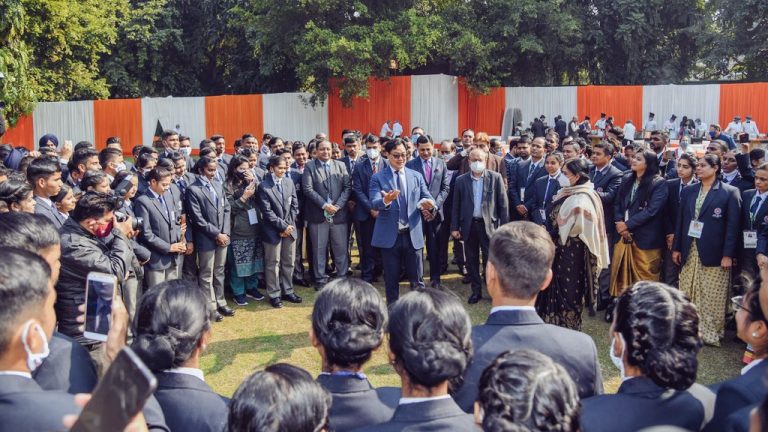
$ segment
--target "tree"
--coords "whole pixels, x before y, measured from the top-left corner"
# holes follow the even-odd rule
[[[30,71],[30,49],[24,41],[25,26],[27,17],[21,0],[0,0],[0,10],[4,11],[0,22],[0,72],[5,78],[0,81],[0,102],[7,104],[4,114],[11,126],[16,124],[19,116],[31,112],[34,107],[35,96],[29,75]]]

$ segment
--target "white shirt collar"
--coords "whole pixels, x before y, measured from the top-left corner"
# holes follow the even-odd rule
[[[452,397],[449,395],[440,395],[442,396],[428,397],[401,397],[398,404],[403,405],[419,403],[423,402],[440,400],[445,399],[449,399]]]
[[[32,378],[31,373],[27,372],[17,371],[0,371],[0,375],[20,376],[21,377],[27,378],[31,380]]]
[[[548,175],[549,179],[553,180],[557,180],[561,174],[561,171],[559,170],[553,175]]]
[[[183,367],[173,368],[165,371],[171,373],[183,374],[193,376],[199,379],[205,383],[204,375],[203,371],[199,369],[195,368]]]
[[[155,192],[155,191],[150,188],[147,188],[148,192],[149,190],[150,192],[155,199],[159,199],[160,197],[160,195]]]
[[[395,170],[390,164],[389,167],[391,170],[393,174],[393,175],[397,175],[397,170]],[[399,170],[402,175],[404,175],[405,166]]]
[[[535,312],[535,307],[533,306],[496,306],[491,309],[490,314],[497,313],[495,312],[514,311],[531,311]]]
[[[37,196],[35,197],[39,199],[49,207],[51,207],[53,206],[53,202],[48,198],[41,196]]]
[[[281,182],[284,177],[282,178],[280,178],[273,173],[271,173],[273,181],[274,181],[275,185],[280,184],[281,184]]]
[[[768,197],[768,191],[767,191],[763,193],[759,193],[756,189],[756,192],[755,197],[759,197],[764,201],[766,197],[767,195]]]
[[[723,173],[724,178],[728,179],[729,182],[733,180],[739,173],[738,174],[738,170],[735,170],[730,173]]]
[[[741,369],[741,375],[743,375],[763,361],[763,359],[755,359]]]

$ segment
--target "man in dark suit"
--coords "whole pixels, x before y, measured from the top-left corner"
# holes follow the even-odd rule
[[[520,221],[506,224],[498,229],[491,238],[489,252],[489,263],[486,270],[486,279],[493,306],[487,322],[474,328],[472,334],[474,356],[464,375],[464,383],[454,394],[454,398],[462,409],[470,413],[478,394],[479,379],[483,371],[500,353],[512,349],[532,349],[548,356],[568,370],[579,389],[579,394],[583,398],[602,393],[602,378],[594,341],[586,334],[544,323],[534,310],[538,292],[546,288],[552,279],[552,263],[554,258],[555,248],[550,236],[544,228],[531,222]]]
[[[454,199],[452,211],[451,229],[453,237],[457,239],[464,239],[467,268],[471,283],[472,293],[468,300],[469,304],[477,303],[482,297],[482,283],[480,273],[480,254],[482,253],[484,269],[488,259],[488,245],[491,236],[496,229],[509,221],[508,203],[506,193],[501,176],[494,172],[486,169],[487,153],[479,149],[473,149],[470,154],[471,168],[472,172],[459,176],[455,183],[456,193]]]
[[[602,141],[593,146],[591,159],[594,165],[590,172],[590,177],[595,189],[601,200],[605,221],[613,221],[614,201],[622,180],[622,172],[613,165],[613,145],[608,142]],[[609,292],[610,282],[610,268],[602,270],[599,277],[598,310],[604,309],[611,300]],[[613,253],[613,247],[618,237],[614,224],[606,223],[606,233],[608,240],[610,257]]]
[[[316,149],[317,159],[307,163],[302,178],[302,188],[306,201],[304,210],[309,229],[313,250],[313,265],[315,284],[316,289],[322,289],[328,279],[326,272],[326,259],[329,246],[332,250],[336,265],[340,275],[344,275],[349,266],[347,250],[348,246],[348,232],[347,219],[348,215],[347,202],[351,193],[351,178],[342,162],[331,159],[331,143],[325,140],[318,143]]]
[[[659,160],[659,167],[660,175],[668,179],[677,177],[676,170],[676,161],[673,150],[668,151],[667,147],[669,139],[667,132],[661,131],[655,131],[651,133],[650,144],[651,149],[656,153]]]
[[[521,159],[511,166],[509,170],[509,205],[512,209],[511,214],[511,219],[516,220],[525,220],[528,216],[528,210],[524,204],[526,195],[525,191],[533,187],[535,180],[543,176],[547,175],[544,165],[545,147],[544,148],[545,139],[542,137],[537,137],[530,143],[530,157],[526,160]]]
[[[306,222],[304,216],[304,211],[305,201],[301,183],[304,168],[308,159],[307,149],[305,143],[295,143],[292,150],[294,162],[291,164],[288,175],[293,182],[296,190],[299,210],[296,220],[296,227],[297,235],[294,262],[294,270],[293,283],[303,286],[310,287],[311,267],[309,272],[305,272],[303,257],[306,231]],[[308,247],[308,256],[307,260],[310,261],[311,251],[311,247]]]
[[[376,219],[380,212],[373,208],[369,189],[371,177],[386,168],[386,163],[380,155],[380,143],[378,137],[371,135],[366,138],[366,155],[359,163],[352,177],[352,188],[356,203],[352,216],[360,227],[360,233],[358,240],[362,247],[360,258],[361,264],[361,278],[367,282],[372,283],[376,280],[376,266],[381,267],[381,258],[380,251],[371,244]]]
[[[566,122],[563,120],[561,115],[558,115],[555,119],[555,132],[557,132],[561,140],[564,138],[568,135]]]
[[[294,264],[295,243],[297,237],[296,220],[299,210],[297,195],[293,181],[285,177],[288,165],[284,157],[278,156],[272,156],[268,164],[270,172],[258,186],[257,201],[261,215],[261,228],[265,252],[265,277],[267,290],[272,306],[276,308],[282,307],[282,299],[294,303],[302,303],[302,298],[295,294],[292,281]]]
[[[193,167],[188,167],[184,158],[180,153],[176,152],[171,154],[170,158],[174,165],[174,174],[172,182],[175,192],[172,187],[172,195],[178,193],[182,206],[182,212],[185,224],[188,222],[187,211],[185,198],[187,189],[196,181],[196,175],[188,171]],[[191,227],[188,224],[185,233],[186,247],[186,251],[180,259],[179,277],[197,283],[199,271],[197,261],[197,254],[194,245],[194,240]]]
[[[161,140],[164,150],[159,156],[160,159],[166,158],[170,158],[173,153],[179,153],[184,159],[188,169],[192,167],[194,163],[190,156],[185,153],[180,153],[180,137],[179,133],[173,130],[164,130],[161,136]]]
[[[178,257],[186,251],[186,245],[182,237],[179,219],[179,210],[173,204],[175,200],[170,190],[173,173],[163,168],[155,168],[146,175],[150,185],[148,190],[134,201],[134,212],[137,217],[143,219],[143,224],[138,241],[152,252],[150,258],[145,265],[145,278],[147,282],[147,287],[151,288],[165,281],[179,278]]]
[[[360,142],[356,134],[349,134],[344,137],[344,150],[347,155],[338,160],[344,163],[350,176],[351,182],[354,183],[354,173],[361,160],[360,153]],[[348,217],[348,236],[349,240],[348,251],[348,256],[351,257],[353,240],[352,242],[352,237],[353,231],[357,241],[358,253],[361,257],[363,252],[360,239],[361,235],[361,228],[359,222],[353,217]],[[348,211],[354,215],[355,209],[357,205],[354,188],[347,203]]]
[[[210,137],[210,139],[213,143],[219,162],[223,167],[225,173],[229,164],[232,159],[232,155],[226,153],[226,142],[224,136],[219,134],[215,134]]]
[[[420,173],[423,177],[437,208],[434,219],[425,218],[423,226],[430,268],[430,285],[435,288],[441,288],[440,276],[441,272],[439,234],[441,225],[444,219],[444,203],[448,195],[450,177],[444,161],[433,156],[434,147],[429,137],[422,134],[417,140],[417,149],[420,156],[407,162],[406,167]],[[453,210],[448,208],[448,212]]]
[[[369,195],[372,201],[372,208],[378,211],[371,244],[381,250],[387,303],[392,305],[399,297],[399,280],[404,261],[406,273],[412,287],[424,287],[423,278],[422,249],[424,245],[422,218],[426,212],[433,217],[437,210],[422,175],[404,166],[407,159],[407,148],[402,140],[398,139],[387,142],[385,149],[389,157],[389,166],[371,177]]]
[[[54,224],[58,230],[63,224],[64,220],[60,213],[50,198],[57,195],[60,192],[62,184],[61,173],[61,167],[55,159],[51,158],[40,157],[31,161],[27,169],[27,180],[33,188],[33,194],[35,202],[35,213],[44,216]]]
[[[228,307],[224,295],[224,278],[227,248],[230,242],[229,232],[231,228],[230,205],[226,198],[221,184],[214,180],[218,162],[211,158],[203,157],[198,163],[198,176],[195,182],[188,187],[186,194],[186,206],[188,214],[188,226],[193,230],[193,240],[198,254],[199,274],[199,286],[205,292],[209,292],[211,301],[217,310],[216,320],[220,321],[225,316],[233,316],[235,311]]]

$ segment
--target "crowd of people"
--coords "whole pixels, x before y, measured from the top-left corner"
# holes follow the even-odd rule
[[[418,126],[404,139],[390,130],[385,136],[344,130],[340,146],[321,133],[307,143],[243,134],[229,155],[225,137],[218,134],[200,142],[198,158],[192,159],[190,139],[171,129],[163,132],[155,146],[133,146],[131,163],[125,159],[119,137],[110,137],[99,152],[91,142],[67,143],[48,133],[33,152],[3,144],[0,154],[0,295],[7,300],[0,309],[0,418],[14,430],[62,430],[61,416],[79,412],[73,394],[90,392],[121,349],[129,345],[157,378],[158,387],[134,423],[153,430],[308,431],[331,430],[513,430],[612,431],[674,426],[683,430],[746,430],[754,407],[754,424],[765,424],[763,360],[768,354],[768,287],[762,287],[761,273],[768,261],[768,167],[763,149],[750,149],[748,132],[727,133],[713,123],[705,155],[698,157],[683,146],[672,148],[668,131],[647,129],[647,142],[606,122],[598,143],[552,129],[503,140],[467,128],[458,138],[437,143]],[[317,289],[309,338],[324,360],[317,380],[298,367],[277,363],[246,378],[230,400],[212,392],[199,365],[215,323],[236,315],[236,307],[267,300],[273,308],[303,301],[294,286]],[[739,377],[710,389],[697,384],[697,354],[703,344],[718,346],[731,320],[752,358]],[[107,273],[119,280],[106,344],[86,338],[82,328],[87,273]],[[623,380],[616,395],[605,395],[595,342],[581,331],[582,315],[598,311],[610,322],[611,357]],[[492,308],[486,323],[473,328],[465,308],[442,280],[452,264],[470,289],[469,305],[490,297]],[[374,389],[362,371],[371,354],[385,342],[402,387]],[[23,413],[40,406],[57,405],[35,417]],[[383,277],[384,297],[371,285]],[[406,280],[412,289],[401,297],[400,282]],[[426,284],[423,249],[430,271]],[[353,247],[361,259],[352,266]]]

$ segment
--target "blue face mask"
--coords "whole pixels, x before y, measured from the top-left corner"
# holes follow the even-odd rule
[[[709,134],[711,138],[714,138],[715,137],[715,133],[714,131],[710,131]]]

